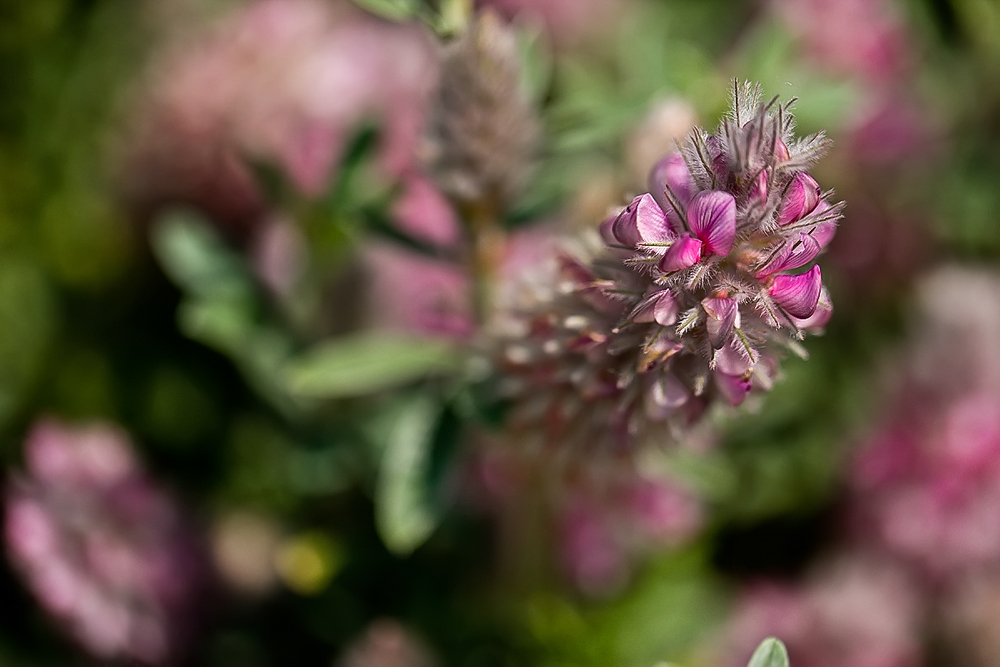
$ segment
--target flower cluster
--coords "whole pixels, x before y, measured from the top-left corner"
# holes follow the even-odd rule
[[[215,29],[200,35],[198,30],[155,59],[149,77],[149,90],[141,101],[123,175],[125,196],[140,207],[182,201],[205,207],[214,217],[244,225],[258,217],[263,203],[243,158],[276,162],[300,191],[314,196],[324,192],[353,133],[370,117],[381,120],[377,163],[386,176],[407,182],[416,175],[415,154],[426,120],[428,104],[438,82],[439,60],[433,39],[417,25],[383,22],[344,3],[327,3],[315,0],[256,0],[224,17]]]
[[[1000,284],[995,274],[953,269],[939,270],[922,284],[921,336],[914,345],[891,404],[892,410],[859,450],[852,471],[851,523],[858,539],[875,544],[913,567],[937,584],[949,588],[966,577],[995,569],[1000,563],[1000,527],[995,519],[1000,508],[1000,357],[994,352],[1000,331],[1000,310],[994,296]]]
[[[15,476],[9,485],[6,501],[5,535],[9,556],[40,603],[92,654],[104,660],[126,660],[143,664],[163,664],[177,658],[206,569],[171,499],[144,476],[123,433],[103,424],[76,430],[45,420],[33,429],[26,444],[28,476]]]
[[[512,202],[527,180],[540,134],[537,113],[527,93],[518,51],[517,33],[491,10],[476,16],[462,34],[443,48],[441,80],[435,109],[427,134],[424,158],[441,189],[456,201],[465,203],[490,201],[493,205]]]
[[[921,663],[920,631],[924,601],[912,580],[890,562],[885,562],[868,554],[847,553],[821,566],[800,585],[758,582],[742,592],[722,642],[723,654],[714,663],[735,666],[743,665],[761,639],[770,635],[781,637],[787,645],[792,664],[799,667],[914,667]]]
[[[607,247],[589,263],[565,255],[561,260],[559,289],[523,310],[507,333],[498,364],[512,379],[513,423],[526,433],[541,432],[550,444],[571,442],[588,449],[607,443],[615,453],[629,452],[652,431],[649,424],[690,425],[715,401],[738,406],[753,389],[768,390],[778,371],[778,358],[785,349],[804,354],[799,342],[805,332],[821,331],[833,310],[818,267],[813,262],[833,237],[843,204],[834,204],[805,171],[828,144],[820,134],[796,142],[788,104],[761,103],[758,87],[736,87],[733,109],[714,136],[695,128],[678,152],[659,161],[651,175],[651,192],[641,195],[600,227]]]

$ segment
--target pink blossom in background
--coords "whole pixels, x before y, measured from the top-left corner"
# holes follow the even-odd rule
[[[701,505],[691,493],[675,484],[666,481],[640,477],[627,487],[624,493],[623,509],[630,523],[634,525],[641,540],[662,545],[671,545],[683,542],[695,535],[703,525],[703,513]]]
[[[190,628],[205,570],[201,557],[172,499],[146,477],[124,433],[104,423],[74,429],[49,419],[36,423],[25,444],[26,474],[13,474],[8,485],[5,522],[5,539],[10,560],[40,604],[90,653],[103,660],[127,660],[147,664],[164,664],[175,658]]]
[[[874,81],[882,81],[896,77],[912,63],[910,37],[900,15],[901,8],[890,0],[771,0],[772,7],[816,64],[836,73],[862,77]]]
[[[862,100],[859,110],[848,118],[842,131],[847,135],[845,147],[853,160],[878,166],[924,156],[937,149],[942,133],[935,125],[927,102],[913,93],[912,66],[918,55],[917,33],[904,20],[904,9],[896,0],[772,0],[771,7],[797,40],[800,49],[818,68],[859,83]]]
[[[140,110],[138,137],[130,163],[139,165],[126,174],[127,187],[137,198],[159,188],[165,176],[180,176],[194,192],[167,192],[166,196],[193,196],[206,187],[203,181],[221,177],[212,167],[227,164],[226,184],[210,190],[246,190],[235,183],[250,180],[241,162],[244,158],[277,162],[301,191],[314,196],[325,188],[347,141],[366,122],[379,122],[378,164],[387,177],[397,177],[413,165],[415,149],[424,125],[428,100],[436,85],[438,65],[434,41],[421,26],[389,23],[352,8],[348,3],[329,3],[318,0],[257,0],[223,19],[213,31],[170,43],[151,69],[149,91]]]
[[[587,36],[607,30],[621,12],[626,4],[623,0],[476,0],[478,5],[489,5],[511,18],[520,16],[540,21],[558,41],[571,43]]]
[[[629,569],[628,554],[615,533],[617,527],[599,504],[575,499],[560,515],[558,535],[561,565],[567,577],[575,587],[591,595],[611,594],[620,591],[627,581]]]
[[[792,666],[801,667],[916,667],[922,663],[921,627],[924,602],[905,574],[891,563],[885,563],[862,553],[850,552],[823,566],[800,584],[761,582],[748,586],[741,594],[723,640],[724,657],[719,664],[743,667],[761,640],[769,636],[777,636],[787,645]]]
[[[853,494],[851,520],[856,539],[875,544],[947,586],[977,572],[1000,567],[1000,457],[1000,348],[1000,303],[996,298],[1000,277],[971,269],[945,268],[925,279],[921,287],[920,329],[898,378],[892,410],[859,449],[852,470]]]
[[[362,250],[362,259],[366,272],[368,322],[371,327],[461,339],[471,336],[474,330],[469,279],[460,265],[422,256],[410,250],[383,243],[371,243]]]
[[[287,296],[291,293],[306,268],[308,253],[307,240],[294,221],[282,215],[271,215],[255,232],[250,248],[251,264],[259,280],[276,295]]]
[[[885,206],[886,201],[859,191],[851,201],[851,210],[839,226],[836,238],[830,244],[828,260],[838,271],[846,284],[842,286],[841,293],[850,289],[857,298],[871,298],[908,284],[927,264],[933,252],[931,240],[926,232],[926,213],[922,211],[913,212]]]
[[[377,619],[369,625],[361,637],[359,637],[335,663],[335,667],[433,667],[438,664],[424,644],[410,631],[398,622],[391,619]]]
[[[903,93],[872,93],[850,123],[847,148],[853,159],[864,164],[881,165],[897,163],[903,160],[927,157],[937,150],[941,132],[936,128],[924,105],[921,101]]]
[[[565,575],[576,588],[591,595],[608,595],[618,592],[628,581],[634,567],[645,553],[677,547],[695,537],[703,526],[703,510],[700,502],[692,492],[669,477],[645,475],[633,472],[607,484],[605,488],[569,485],[565,492],[565,501],[557,516],[560,561]]]
[[[398,228],[405,233],[420,241],[441,246],[455,246],[461,241],[462,231],[459,221],[449,202],[429,178],[416,173],[407,174],[403,182],[403,190],[401,195],[395,202],[392,209],[392,215]]]

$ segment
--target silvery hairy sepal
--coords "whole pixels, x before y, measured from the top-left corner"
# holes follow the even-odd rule
[[[821,332],[833,309],[816,260],[831,240],[844,204],[833,203],[805,171],[828,147],[822,135],[795,140],[789,104],[761,103],[758,88],[745,85],[735,90],[732,110],[713,136],[696,127],[675,154],[667,156],[651,171],[651,192],[639,196],[600,226],[605,248],[586,259],[562,257],[558,293],[523,316],[521,337],[508,343],[502,365],[515,379],[514,422],[543,424],[552,438],[576,437],[593,443],[605,436],[620,452],[651,436],[663,440],[664,431],[653,426],[666,423],[677,436],[676,427],[693,424],[712,403],[739,405],[752,390],[768,391],[779,371],[779,360],[788,349],[804,357],[803,334]]]

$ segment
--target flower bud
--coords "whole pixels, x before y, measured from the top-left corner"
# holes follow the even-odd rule
[[[703,244],[701,240],[691,237],[690,233],[686,232],[673,242],[664,255],[658,265],[659,270],[668,273],[688,268],[701,260]]]
[[[653,168],[650,174],[649,181],[650,192],[675,227],[680,223],[667,196],[672,195],[681,206],[687,206],[695,192],[695,185],[683,157],[680,153],[674,153],[660,160]]]
[[[801,219],[813,211],[819,202],[822,193],[816,181],[806,173],[797,173],[784,194],[783,200],[778,212],[777,222],[778,226],[784,226]]]
[[[663,326],[669,326],[677,322],[678,308],[675,300],[669,290],[662,290],[649,296],[637,306],[630,318],[636,322],[656,322]]]
[[[768,187],[768,176],[766,170],[761,170],[754,182],[749,194],[749,200],[752,205],[762,205],[767,201]]]
[[[779,275],[775,276],[769,292],[774,301],[793,317],[803,319],[811,317],[816,310],[822,287],[821,271],[817,264],[809,272],[798,275]]]
[[[618,217],[612,225],[612,232],[615,238],[623,245],[630,248],[636,248],[642,243],[661,243],[669,241],[672,237],[670,225],[663,211],[650,194],[647,193],[635,198]]]
[[[820,253],[822,248],[819,242],[812,236],[801,231],[797,238],[793,238],[786,241],[767,264],[758,271],[756,275],[758,279],[784,271],[797,269],[811,262]]]
[[[702,308],[708,317],[706,321],[709,339],[714,349],[721,348],[732,333],[734,328],[738,328],[740,324],[740,317],[737,303],[732,298],[708,298],[701,301]]]

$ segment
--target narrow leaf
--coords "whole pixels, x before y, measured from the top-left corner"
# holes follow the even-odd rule
[[[314,398],[333,398],[363,395],[402,384],[429,375],[453,371],[457,367],[458,357],[454,348],[448,344],[438,340],[390,334],[367,333],[344,337],[324,343],[289,363],[284,372],[284,378],[290,392],[298,396]]]
[[[431,534],[439,521],[439,516],[432,505],[428,485],[428,480],[431,464],[431,448],[440,407],[430,397],[420,396],[403,404],[388,430],[375,490],[375,512],[376,526],[383,541],[389,550],[399,555],[408,554],[422,544]]]
[[[752,656],[747,667],[789,667],[789,659],[785,645],[779,640],[773,637],[769,637],[762,641]]]

